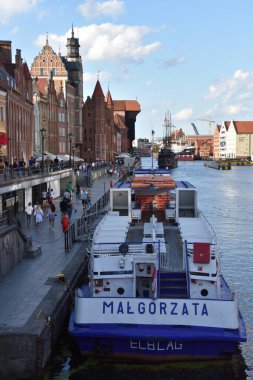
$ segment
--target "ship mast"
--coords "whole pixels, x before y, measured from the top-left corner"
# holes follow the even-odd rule
[[[152,170],[154,169],[154,165],[153,164],[154,164],[153,159],[153,152],[154,148],[153,150],[154,146],[154,135],[155,133],[153,129],[151,133],[152,134],[151,145],[151,150],[152,162],[152,168],[151,166]]]

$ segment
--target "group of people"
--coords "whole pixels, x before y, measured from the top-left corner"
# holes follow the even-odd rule
[[[57,216],[55,204],[53,203],[54,197],[54,190],[49,188],[48,191],[43,190],[41,197],[41,202],[37,202],[33,207],[30,201],[25,209],[27,225],[28,229],[31,225],[32,215],[34,218],[34,224],[37,229],[41,223],[45,215],[48,218],[51,230],[54,230],[55,220],[56,216]],[[72,218],[73,212],[77,212],[72,200],[72,195],[75,191],[76,201],[80,201],[81,199],[83,210],[91,206],[91,192],[81,188],[79,184],[77,184],[75,189],[73,187],[71,181],[69,181],[66,186],[63,195],[63,197],[60,203],[61,218],[62,228],[65,233]]]

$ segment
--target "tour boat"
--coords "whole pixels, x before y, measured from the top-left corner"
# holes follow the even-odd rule
[[[187,181],[174,181],[168,170],[156,169],[136,170],[132,182],[120,182],[110,189],[110,210],[95,228],[89,253],[88,280],[76,289],[74,306],[69,323],[69,333],[75,337],[81,353],[87,356],[102,357],[115,360],[153,362],[220,359],[229,358],[239,350],[239,344],[246,341],[246,332],[242,316],[239,310],[237,298],[225,280],[221,271],[215,232],[197,207],[197,189]]]

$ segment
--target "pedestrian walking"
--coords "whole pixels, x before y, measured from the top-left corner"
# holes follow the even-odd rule
[[[69,222],[68,215],[66,214],[62,217],[61,224],[62,222],[62,227],[64,234],[66,234],[69,226]]]
[[[71,198],[71,197],[73,190],[72,182],[70,181],[69,181],[66,186],[66,192],[67,190],[70,194],[70,200]]]
[[[68,192],[67,188],[63,194],[63,197],[67,199],[71,199],[71,195],[69,191]]]
[[[83,210],[86,209],[87,205],[87,193],[85,189],[83,189],[81,195]]]
[[[50,204],[54,203],[53,202],[54,196],[54,192],[52,188],[50,190]]]
[[[26,217],[27,227],[30,227],[31,223],[31,220],[33,212],[33,208],[31,202],[29,202],[25,209]]]
[[[75,212],[77,211],[74,207],[72,202],[71,199],[68,199],[67,202],[67,212],[69,220],[70,221],[71,219],[73,210],[75,210]]]
[[[38,204],[35,211],[35,226],[38,227],[39,227],[39,225],[43,220],[43,214],[44,216],[43,210],[42,210],[40,205]]]
[[[79,200],[80,200],[81,191],[80,186],[79,184],[76,184],[76,201]]]
[[[48,213],[48,217],[51,231],[52,230],[54,230],[55,220],[56,214],[57,216],[56,212],[56,208],[54,204],[52,203],[50,206],[49,212]]]
[[[43,208],[47,206],[47,193],[48,192],[44,191],[42,193],[42,206]]]
[[[91,207],[92,204],[91,199],[92,198],[91,193],[90,191],[87,191],[87,203],[88,207]]]
[[[60,208],[62,216],[62,217],[67,214],[67,209],[68,205],[67,202],[67,198],[64,197],[62,201],[60,203]]]

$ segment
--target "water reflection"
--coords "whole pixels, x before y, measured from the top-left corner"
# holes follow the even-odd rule
[[[246,365],[240,350],[231,360],[225,361],[214,361],[177,363],[149,364],[109,363],[105,357],[100,360],[86,359],[79,354],[71,338],[66,335],[62,339],[59,345],[54,359],[46,370],[43,380],[103,380],[131,380],[136,379],[155,380],[167,380],[171,379],[182,380],[190,379],[199,380],[247,380],[247,373]]]

